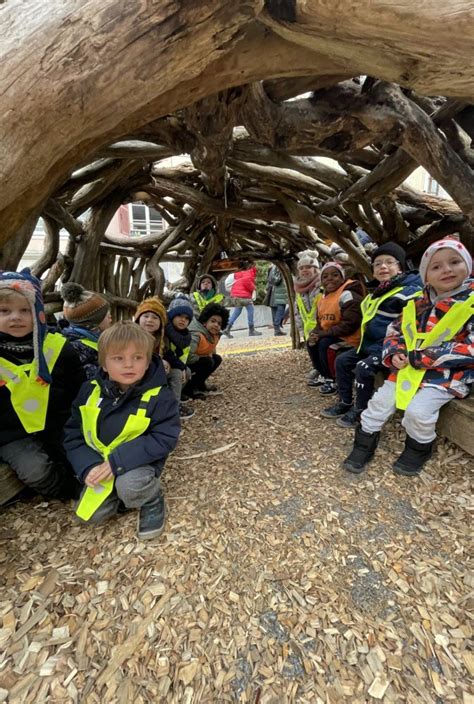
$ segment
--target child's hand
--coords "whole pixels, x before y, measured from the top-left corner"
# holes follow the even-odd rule
[[[313,331],[309,333],[308,340],[308,344],[311,345],[315,345],[318,341],[318,334],[315,332]]]
[[[166,375],[167,374],[169,374],[171,368],[169,362],[165,360],[162,360]]]
[[[94,487],[102,481],[110,479],[114,476],[113,475],[109,462],[107,460],[101,464],[94,467],[87,475],[85,479],[85,484],[89,487]]]
[[[184,385],[187,381],[187,375],[186,370],[182,370],[181,372],[182,378],[182,382]]]
[[[402,353],[398,353],[392,356],[392,365],[397,369],[402,369],[408,365],[408,356]]]

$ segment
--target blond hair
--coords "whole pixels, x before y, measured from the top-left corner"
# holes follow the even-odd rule
[[[100,366],[104,366],[105,360],[105,356],[112,350],[120,350],[131,344],[146,353],[148,364],[151,360],[155,345],[155,340],[152,335],[135,323],[121,321],[114,324],[100,335],[98,343],[98,358]]]

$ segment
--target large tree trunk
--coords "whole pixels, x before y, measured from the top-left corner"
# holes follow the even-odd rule
[[[159,117],[222,89],[265,78],[368,74],[413,87],[428,94],[438,93],[468,98],[474,95],[474,78],[468,62],[473,43],[472,3],[468,0],[433,0],[427,3],[356,0],[337,4],[337,22],[332,4],[316,0],[183,0],[177,2],[154,0],[125,4],[120,0],[48,0],[8,0],[1,6],[3,35],[0,50],[0,93],[2,97],[0,172],[2,176],[0,244],[10,238],[33,212],[91,152]]]

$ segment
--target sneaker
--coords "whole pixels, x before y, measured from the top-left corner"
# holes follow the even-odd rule
[[[337,418],[346,414],[351,408],[351,404],[348,404],[340,400],[338,403],[332,406],[321,411],[321,415],[326,418]]]
[[[195,411],[191,408],[183,404],[180,404],[179,411],[180,419],[183,421],[187,420],[193,417],[195,413]]]
[[[308,379],[314,379],[319,377],[320,375],[317,369],[312,368],[312,369],[307,372],[306,375]]]
[[[337,392],[337,386],[335,382],[331,380],[326,380],[320,388],[319,391],[322,395],[329,395],[336,394]]]
[[[158,497],[150,503],[145,504],[140,508],[138,518],[138,538],[143,540],[155,538],[159,536],[163,530],[165,522],[166,510],[163,492],[160,490]]]
[[[341,427],[348,428],[353,428],[357,426],[360,420],[360,416],[362,411],[352,407],[341,417],[337,419],[336,424]]]
[[[206,389],[203,393],[207,396],[218,396],[223,395],[223,391],[220,390],[216,388],[214,389]]]
[[[206,400],[207,394],[204,392],[199,390],[195,390],[197,391],[192,392],[191,399],[189,400]]]
[[[325,378],[318,374],[317,376],[308,379],[307,384],[310,387],[317,387],[321,386],[326,383],[326,382]]]

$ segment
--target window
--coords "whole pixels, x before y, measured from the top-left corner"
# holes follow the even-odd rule
[[[450,198],[449,194],[445,191],[442,187],[431,175],[427,174],[425,180],[425,191],[429,194],[444,198]]]
[[[162,231],[163,227],[163,222],[161,214],[158,211],[143,204],[137,203],[129,204],[130,226],[130,236],[142,236]]]

